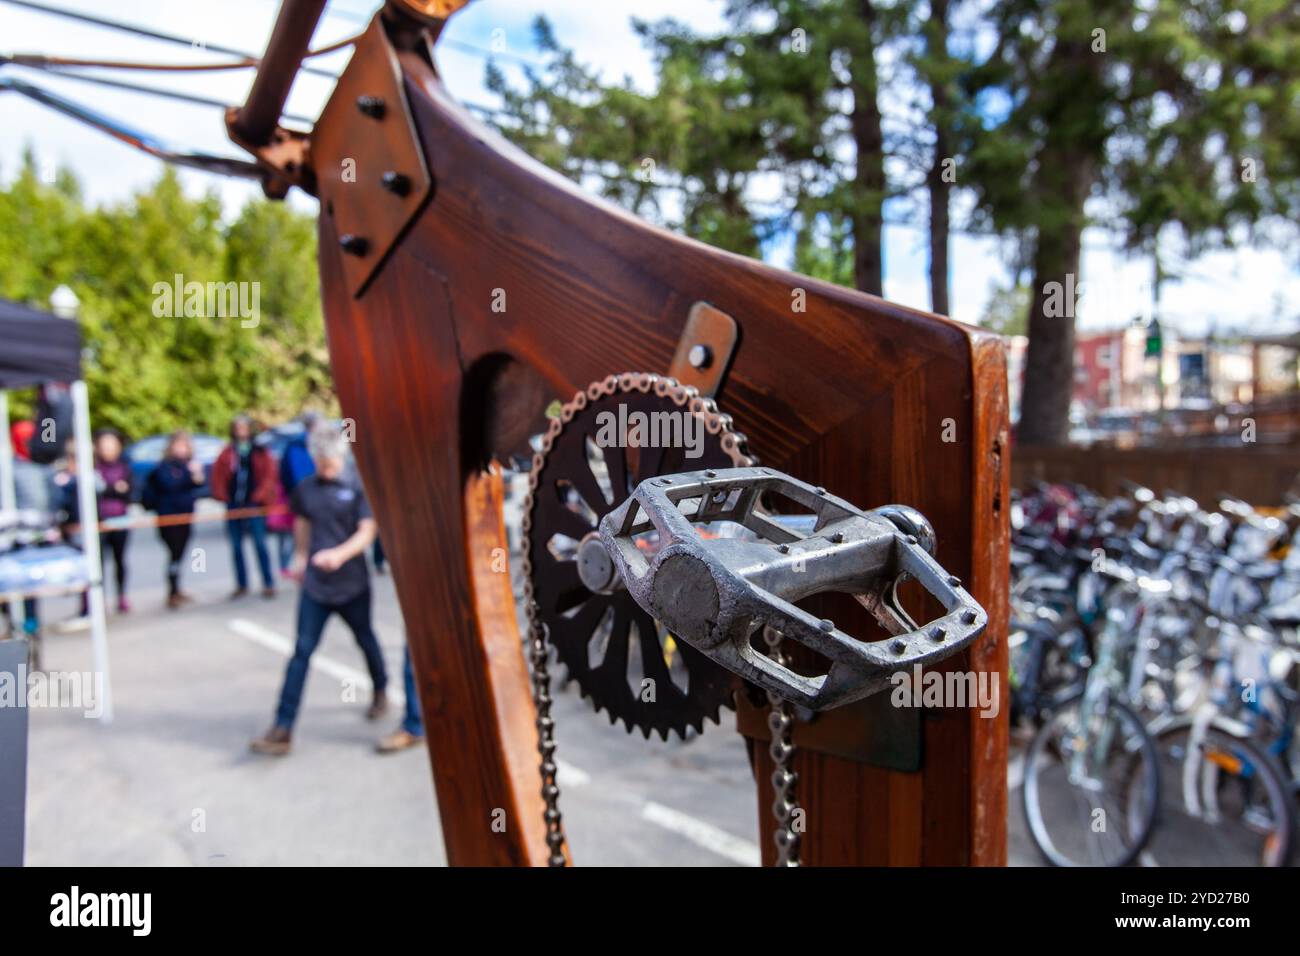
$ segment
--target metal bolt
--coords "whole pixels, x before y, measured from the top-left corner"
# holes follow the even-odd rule
[[[961,587],[961,579],[957,576],[953,575],[948,577],[947,581],[950,586],[955,587]]]
[[[828,619],[821,619],[818,624],[819,629],[824,632],[829,632],[833,631],[835,626],[833,622]]]
[[[705,471],[705,476],[708,478],[712,478],[716,477],[716,471],[710,469]]]
[[[783,554],[790,553],[790,548],[788,544],[779,544],[778,547],[778,551]]]
[[[411,180],[407,175],[394,171],[386,171],[381,178],[381,185],[388,191],[398,196],[405,196],[409,193],[411,186]]]
[[[974,610],[968,609],[962,613],[961,618],[963,624],[970,625],[974,624],[977,618],[977,614]]]
[[[944,628],[940,626],[937,626],[930,631],[930,638],[936,642],[942,642],[946,636],[946,632]]]
[[[366,255],[369,248],[369,241],[363,237],[351,234],[345,234],[338,239],[340,246],[346,253],[360,257]]]
[[[826,488],[818,486],[814,490],[817,495],[826,495]]]
[[[901,655],[906,651],[906,644],[900,640],[894,640],[890,646],[893,653]]]
[[[375,119],[381,119],[385,116],[386,106],[384,99],[381,97],[370,95],[363,95],[358,97],[356,104],[359,110],[365,115]]]
[[[692,346],[688,353],[688,362],[693,368],[700,369],[708,368],[712,364],[713,356],[712,351],[708,346],[701,344],[697,344]]]
[[[842,543],[844,540],[844,534],[841,532],[836,532],[830,536],[830,541],[833,543]]]

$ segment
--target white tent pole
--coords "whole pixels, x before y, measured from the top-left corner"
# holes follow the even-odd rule
[[[16,493],[14,459],[14,450],[11,443],[8,394],[0,389],[0,511],[12,512],[16,510]],[[15,600],[10,603],[11,620],[17,630],[21,632],[24,621],[23,604],[21,600]]]
[[[85,382],[81,380],[71,383],[71,395],[73,399],[79,517],[82,542],[89,573],[88,607],[91,624],[92,652],[95,672],[102,677],[101,721],[111,723],[113,717],[107,641],[102,558],[100,548],[96,489],[87,388]]]

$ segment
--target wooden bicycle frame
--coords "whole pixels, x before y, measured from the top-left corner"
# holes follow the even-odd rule
[[[1005,688],[1008,528],[1006,371],[1000,340],[976,329],[669,234],[583,192],[479,124],[447,94],[425,45],[386,32],[376,20],[311,137],[310,160],[321,198],[319,267],[332,366],[343,414],[356,422],[356,454],[391,560],[417,677],[448,860],[451,864],[534,865],[546,862],[535,718],[509,574],[499,573],[506,542],[499,461],[544,427],[544,406],[614,372],[668,371],[692,305],[705,301],[736,319],[741,335],[718,399],[762,460],[866,508],[897,501],[918,507],[937,529],[939,562],[961,577],[990,614],[987,636],[943,668],[993,672]],[[1005,863],[1007,725],[971,707],[928,711],[921,723],[920,770],[904,773],[802,747],[794,762],[807,819],[802,855],[806,864],[997,865]],[[344,242],[340,224],[372,221],[382,213],[376,136],[402,137],[407,116],[428,174],[428,189],[416,169],[416,194],[382,242]],[[346,97],[386,69],[397,70],[398,102],[388,102],[388,133]],[[770,758],[750,742],[764,856],[771,861]],[[363,154],[353,183],[338,171]],[[870,620],[836,617],[848,631]]]

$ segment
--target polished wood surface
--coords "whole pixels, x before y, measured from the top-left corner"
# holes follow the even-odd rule
[[[956,323],[708,247],[657,229],[588,196],[481,126],[452,100],[426,62],[410,52],[400,54],[408,100],[437,188],[359,298],[345,288],[336,222],[340,203],[377,201],[364,190],[342,191],[320,221],[320,265],[331,354],[343,412],[357,421],[357,455],[392,562],[417,672],[448,856],[453,864],[536,864],[544,861],[534,716],[507,577],[493,569],[494,549],[503,547],[497,484],[483,464],[520,448],[522,437],[543,429],[545,405],[613,372],[667,370],[693,303],[708,301],[738,321],[741,339],[718,399],[764,463],[793,473],[866,508],[900,501],[921,508],[938,530],[938,556],[988,608],[993,625],[979,646],[950,665],[994,669],[1005,686],[1006,497],[1005,375],[998,341]],[[1005,856],[1005,724],[965,709],[926,714],[922,772],[896,773],[807,751],[799,755],[800,797],[809,814],[804,856],[807,863],[999,864]],[[765,752],[755,747],[757,787],[766,832],[770,799]],[[343,143],[366,128],[352,111],[329,113],[356,131],[329,130],[329,141]],[[635,760],[640,738],[628,737],[628,760]]]

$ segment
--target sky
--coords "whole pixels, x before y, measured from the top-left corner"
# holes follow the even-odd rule
[[[531,0],[477,0],[453,17],[438,44],[438,65],[452,93],[464,101],[494,106],[495,99],[483,86],[485,55],[467,47],[496,50],[506,74],[518,76],[518,60],[535,58],[530,23],[539,12],[550,17],[557,39],[612,81],[628,76],[644,90],[653,87],[652,60],[631,28],[631,17],[672,16],[706,32],[722,28],[722,0],[658,0],[650,7],[641,0],[564,0],[545,4]],[[51,4],[191,38],[194,50],[122,34],[13,6],[0,0],[0,53],[33,53],[181,62],[223,58],[200,49],[209,43],[261,53],[278,8],[278,0],[116,0],[112,5],[79,0],[44,0]],[[1300,328],[1300,257],[1295,250],[1248,249],[1202,256],[1162,289],[1161,315],[1167,325],[1192,337],[1214,331],[1269,333]],[[67,165],[77,174],[91,203],[118,203],[157,178],[162,163],[9,91],[0,94],[0,182],[13,177],[24,148],[32,147],[44,171]],[[238,156],[227,140],[220,110],[87,85],[7,64],[0,73],[27,80],[184,147]],[[1150,259],[1125,257],[1105,229],[1087,231],[1081,275],[1089,290],[1079,303],[1078,322],[1082,329],[1112,328],[1152,312]],[[970,323],[980,319],[992,288],[1009,284],[1003,246],[991,238],[955,235],[950,253],[953,317]],[[900,204],[886,212],[888,217],[918,217],[914,225],[885,228],[885,298],[921,309],[929,306],[924,208]],[[242,103],[252,72],[191,74],[117,74],[123,79],[191,92],[233,103]],[[318,47],[360,31],[378,3],[365,0],[331,0],[313,43]],[[260,192],[250,183],[183,169],[181,179],[192,195],[216,189],[228,214]],[[286,109],[309,117],[318,115],[332,88],[328,79],[299,74]],[[345,67],[349,53],[342,51],[313,61],[336,72]],[[775,265],[788,265],[788,251],[779,244],[770,254]],[[292,203],[314,211],[314,200],[295,192]]]

